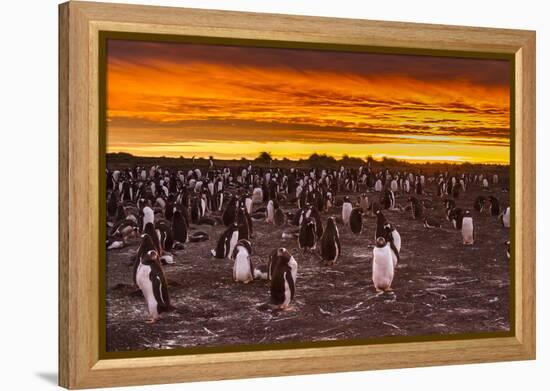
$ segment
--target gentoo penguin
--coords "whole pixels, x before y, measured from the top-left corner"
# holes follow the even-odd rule
[[[225,226],[229,226],[233,224],[235,222],[236,216],[237,202],[234,197],[230,197],[229,201],[224,210],[222,215],[222,219]]]
[[[483,178],[482,184],[482,188],[485,190],[488,190],[489,186],[489,182],[488,182],[487,178]]]
[[[276,226],[283,226],[286,222],[286,216],[282,210],[279,206],[277,202],[274,205],[275,208],[274,217],[273,221]]]
[[[378,179],[375,184],[375,192],[381,192],[382,190],[382,183],[381,179]]]
[[[148,252],[140,257],[135,276],[135,280],[137,285],[141,290],[146,301],[150,318],[146,323],[154,323],[160,319],[160,313],[170,311],[175,309],[170,302],[167,285],[163,270],[157,253],[153,250],[149,250]]]
[[[254,280],[254,268],[251,259],[252,251],[252,247],[250,241],[245,239],[242,239],[237,242],[233,251],[232,258],[234,259],[233,272],[233,278],[235,282],[242,282],[246,284]]]
[[[393,266],[396,268],[400,258],[399,254],[401,249],[401,237],[399,233],[393,225],[389,223],[384,226],[385,232],[384,238],[386,242],[390,248],[392,257]]]
[[[267,205],[266,222],[270,224],[274,222],[274,217],[275,209],[273,200],[269,200],[268,204]]]
[[[263,192],[262,188],[258,187],[257,187],[253,189],[252,198],[252,200],[253,204],[257,204],[262,203],[263,199]]]
[[[211,250],[211,252],[214,257],[222,259],[231,256],[234,248],[238,241],[239,237],[239,233],[237,224],[233,223],[223,232],[218,241],[216,248]]]
[[[384,237],[385,233],[385,225],[389,223],[387,221],[381,210],[377,210],[375,213],[376,215],[377,221],[375,233],[375,241],[380,237]]]
[[[431,217],[426,217],[424,220],[424,224],[423,224],[425,228],[430,229],[437,228],[441,228],[441,224],[439,220],[435,218]]]
[[[117,211],[118,204],[118,200],[117,195],[115,191],[112,191],[110,194],[107,205],[107,211],[109,216],[115,216],[115,215]]]
[[[463,244],[468,245],[473,245],[474,243],[474,230],[473,219],[471,216],[469,211],[465,211],[462,221],[462,225],[461,232],[462,232]]]
[[[145,226],[149,223],[154,224],[154,212],[152,208],[148,206],[145,206],[142,211],[143,213],[143,223],[142,228],[143,232],[145,230]]]
[[[416,197],[409,197],[409,201],[411,205],[412,217],[416,220],[422,218],[424,213],[424,208],[421,202],[420,203]]]
[[[394,276],[394,269],[391,251],[390,247],[383,237],[378,237],[375,246],[373,249],[372,278],[375,288],[378,292],[385,291],[391,291],[391,286]]]
[[[382,194],[380,199],[380,203],[381,203],[384,209],[394,209],[395,207],[395,197],[394,192],[388,189],[385,189]]]
[[[333,265],[336,263],[339,256],[341,252],[341,247],[338,230],[335,221],[333,217],[328,217],[326,227],[321,238],[320,248],[322,257],[328,265]]]
[[[506,248],[506,250],[507,258],[510,259],[511,250],[510,249],[510,242],[509,240],[505,242]]]
[[[316,224],[314,218],[308,218],[304,221],[303,221],[300,228],[298,240],[299,244],[299,248],[305,251],[310,250],[315,250],[317,237],[316,236]]]
[[[501,214],[501,221],[502,225],[506,228],[510,228],[510,207],[508,206],[505,211]]]
[[[500,213],[500,205],[499,201],[496,197],[492,196],[489,196],[489,200],[491,207],[491,215],[494,216],[498,216]]]
[[[361,234],[363,226],[363,222],[362,219],[363,213],[364,213],[362,208],[358,207],[359,208],[354,208],[351,212],[349,220],[349,223],[351,231],[355,234]]]
[[[364,214],[366,215],[368,213],[369,207],[369,201],[368,197],[366,193],[362,193],[360,196],[359,200],[359,204],[362,209]]]
[[[342,219],[345,226],[349,226],[349,223],[350,217],[353,207],[349,197],[346,196],[342,205]]]
[[[151,238],[154,245],[154,250],[156,251],[157,255],[162,254],[162,247],[160,241],[159,235],[156,230],[153,224],[154,223],[147,223],[144,228],[143,233],[148,235]]]
[[[173,214],[172,219],[172,235],[175,243],[179,243],[184,244],[187,242],[188,238],[187,224],[185,218],[182,213],[177,209]]]
[[[271,305],[276,308],[284,310],[289,309],[291,303],[295,296],[295,292],[297,271],[297,263],[287,250],[283,248],[278,248],[274,262],[271,264],[274,265],[271,277],[270,289]]]
[[[454,208],[448,211],[448,218],[453,228],[458,230],[462,229],[464,213],[463,213],[462,209],[458,208]]]
[[[250,233],[249,220],[247,219],[246,212],[246,208],[243,207],[238,209],[237,214],[237,219],[238,229],[239,239],[244,239],[249,240],[250,238]]]
[[[477,196],[474,202],[474,210],[481,213],[484,210],[486,198],[483,196]]]
[[[273,250],[270,254],[269,259],[267,270],[267,279],[271,281],[275,268],[281,263],[287,263],[291,268],[291,273],[293,277],[294,281],[296,281],[297,275],[297,269],[298,265],[296,261],[293,256],[289,253],[287,249],[282,247]]]

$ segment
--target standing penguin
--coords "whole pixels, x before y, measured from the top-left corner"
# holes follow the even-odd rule
[[[287,263],[291,268],[291,273],[293,277],[294,281],[296,281],[298,264],[292,255],[288,251],[286,248],[279,248],[272,251],[269,257],[267,272],[267,279],[272,280],[273,275],[276,268],[280,263]]]
[[[341,253],[341,245],[340,241],[339,234],[335,221],[333,217],[328,217],[326,227],[321,238],[320,248],[322,257],[325,261],[328,266],[336,264],[338,258]]]
[[[471,216],[469,211],[466,211],[462,220],[462,224],[461,233],[462,231],[463,244],[468,245],[473,245],[474,243],[474,230],[473,219]]]
[[[364,213],[362,208],[358,207],[359,208],[355,208],[351,211],[350,218],[349,222],[351,230],[354,234],[361,234],[363,226],[363,223],[362,219],[363,213]]]
[[[285,310],[290,308],[290,305],[295,296],[297,269],[297,263],[287,250],[283,248],[279,248],[273,263],[274,265],[270,287],[271,305],[278,309]]]
[[[507,258],[510,259],[511,250],[510,247],[510,242],[509,240],[505,242]]]
[[[233,251],[232,258],[234,259],[233,272],[233,278],[235,282],[242,282],[246,284],[254,280],[254,268],[251,260],[252,250],[251,241],[244,239],[238,241]]]
[[[317,237],[316,236],[316,225],[315,220],[311,218],[306,218],[302,223],[300,227],[299,235],[298,239],[299,243],[299,248],[305,251],[311,250],[315,250]]]
[[[483,196],[477,196],[474,202],[474,210],[481,213],[484,210],[486,198]]]
[[[349,197],[346,196],[342,205],[342,219],[345,226],[349,226],[349,222],[351,213],[353,207]]]
[[[378,292],[387,291],[391,291],[391,286],[394,276],[394,269],[391,251],[390,247],[383,237],[376,238],[376,244],[373,249],[372,278],[375,288]]]
[[[145,230],[145,226],[149,223],[154,224],[154,212],[152,208],[148,206],[146,206],[142,209],[143,217],[143,221],[142,230]]]
[[[492,196],[489,196],[489,200],[491,207],[491,215],[494,216],[498,216],[500,213],[500,206],[499,201],[496,197]]]
[[[360,196],[359,200],[359,204],[362,209],[364,214],[366,215],[368,213],[369,207],[369,201],[368,197],[366,193],[362,193]]]
[[[510,207],[508,206],[505,211],[501,214],[501,221],[502,225],[506,228],[510,228]]]
[[[136,270],[135,277],[136,284],[141,290],[146,301],[150,318],[146,323],[154,323],[160,319],[160,313],[173,310],[175,308],[171,305],[166,281],[162,267],[157,253],[153,250],[149,250],[148,252],[140,257]]]
[[[273,200],[269,200],[267,205],[266,222],[270,224],[273,223],[274,223],[274,217],[275,209]]]
[[[275,208],[273,221],[275,225],[279,227],[284,225],[286,222],[286,216],[283,211],[279,206],[277,202],[275,202],[274,205]]]
[[[235,221],[236,217],[237,201],[234,197],[230,197],[230,198],[222,214],[222,219],[225,226],[229,226],[233,224]]]
[[[233,254],[233,250],[238,241],[239,237],[239,233],[237,224],[233,223],[223,232],[218,241],[216,248],[211,250],[212,255],[217,258],[222,259],[230,256]]]
[[[411,205],[412,217],[416,220],[422,218],[424,214],[424,208],[421,202],[420,203],[416,197],[409,197],[409,201]]]
[[[462,229],[464,213],[463,213],[462,209],[458,208],[454,208],[448,211],[448,218],[453,228],[458,230]]]
[[[187,242],[188,238],[187,224],[185,218],[182,213],[177,209],[173,214],[172,219],[172,235],[175,243],[179,243],[184,244]]]

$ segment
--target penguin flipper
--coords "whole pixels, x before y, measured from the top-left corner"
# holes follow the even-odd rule
[[[295,286],[294,281],[292,277],[292,273],[290,271],[285,273],[285,277],[290,289],[291,293],[291,300],[293,300],[295,295]]]
[[[156,263],[151,263],[151,270],[150,279],[152,283],[153,287],[153,291],[155,298],[162,309],[167,310],[172,308],[169,297],[168,292],[166,280],[161,266]]]

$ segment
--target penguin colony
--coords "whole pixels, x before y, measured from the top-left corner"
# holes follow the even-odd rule
[[[132,267],[131,276],[135,286],[143,295],[148,322],[156,323],[163,313],[177,310],[170,302],[170,289],[165,274],[165,269],[192,256],[194,243],[206,241],[212,243],[211,262],[225,262],[234,282],[247,284],[255,280],[265,280],[269,290],[258,309],[290,310],[299,290],[299,263],[318,259],[321,267],[336,266],[346,245],[340,239],[340,229],[364,238],[364,249],[373,249],[364,264],[371,262],[372,286],[365,277],[365,287],[371,286],[378,292],[392,292],[392,284],[398,277],[402,239],[397,226],[386,217],[397,212],[407,216],[411,224],[427,230],[460,230],[463,246],[475,245],[475,217],[481,215],[493,216],[497,224],[509,229],[511,218],[510,206],[501,206],[498,197],[493,194],[478,196],[471,207],[457,207],[462,194],[473,184],[478,192],[489,192],[500,183],[498,177],[489,179],[482,175],[468,174],[454,175],[445,173],[429,176],[407,172],[376,171],[368,167],[328,170],[267,169],[250,165],[238,169],[226,167],[216,168],[212,159],[208,168],[181,170],[156,166],[106,171],[107,195],[107,250],[121,249],[131,242],[139,242],[138,250],[131,260]],[[273,247],[268,240],[256,240],[254,227],[260,225],[284,228],[282,236],[290,244],[286,247]],[[223,226],[223,231],[216,237],[212,237],[200,226]],[[268,259],[254,258],[257,247],[271,249]],[[439,207],[443,208],[447,224],[432,212]],[[363,235],[366,225],[374,228],[374,238]],[[407,204],[396,204],[396,195],[406,195]],[[428,194],[425,190],[428,184],[434,185],[438,193]],[[506,240],[504,252],[510,258],[510,241]]]

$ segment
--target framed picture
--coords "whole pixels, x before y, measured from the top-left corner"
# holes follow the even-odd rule
[[[535,32],[527,31],[80,2],[60,4],[60,240],[59,244],[60,302],[60,385],[69,388],[115,386],[529,359],[535,359]]]

